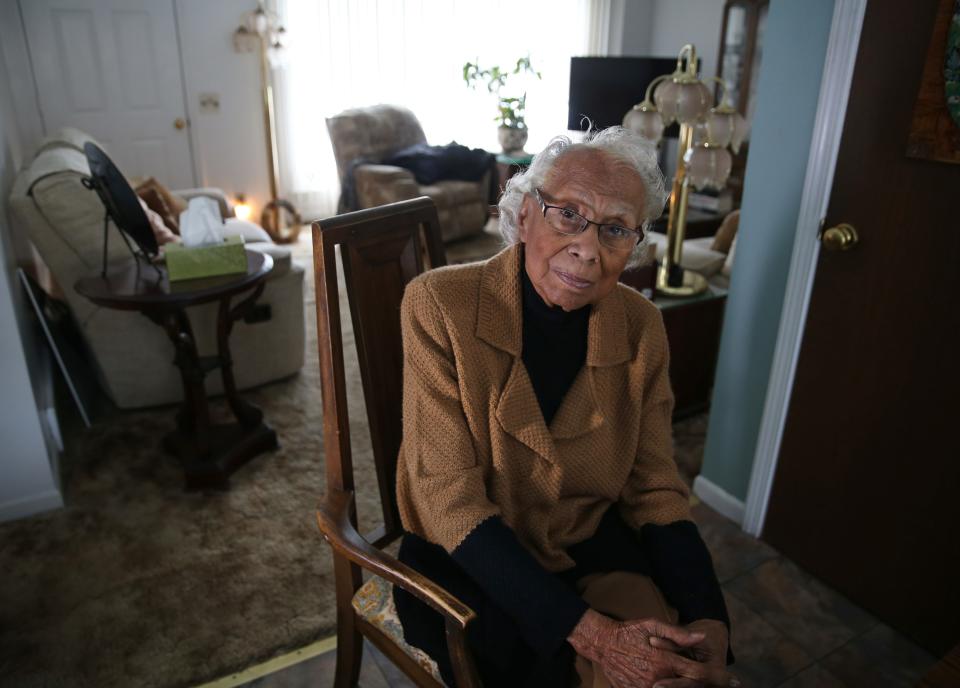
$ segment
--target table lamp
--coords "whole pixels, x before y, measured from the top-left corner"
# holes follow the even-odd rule
[[[748,131],[747,122],[728,101],[725,82],[717,77],[710,77],[706,81],[719,83],[721,92],[719,103],[715,105],[712,90],[697,75],[697,61],[695,47],[688,43],[680,50],[675,71],[655,78],[647,88],[644,101],[634,106],[624,117],[623,126],[659,144],[665,126],[675,122],[680,124],[677,166],[670,195],[666,252],[657,274],[657,292],[669,296],[690,296],[706,291],[707,280],[697,273],[682,269],[681,262],[686,223],[689,188],[721,190],[731,171],[732,159],[727,147],[737,153]]]

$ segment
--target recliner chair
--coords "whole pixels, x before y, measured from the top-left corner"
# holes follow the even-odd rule
[[[25,232],[55,279],[95,359],[103,389],[119,408],[143,407],[183,401],[181,378],[174,364],[174,348],[164,331],[139,313],[100,308],[73,290],[77,279],[98,273],[102,263],[104,207],[96,194],[82,186],[81,179],[90,174],[82,144],[93,138],[75,129],[64,129],[44,141],[28,166],[19,173],[10,192],[9,207],[13,222]],[[236,384],[241,390],[292,375],[304,365],[303,267],[292,261],[289,249],[274,245],[261,228],[227,218],[223,233],[244,235],[247,247],[271,254],[275,265],[259,303],[270,306],[270,319],[252,324],[240,321],[234,327],[230,342]],[[187,309],[201,356],[216,354],[216,302]],[[108,261],[129,258],[127,249],[111,225]],[[230,206],[222,192],[216,189],[198,189],[178,192],[184,198],[199,194],[213,196],[227,214]],[[221,393],[223,384],[218,370],[206,377],[207,394]]]
[[[490,179],[491,171],[478,181],[443,180],[429,185],[419,185],[410,171],[397,166],[381,164],[390,155],[415,144],[426,143],[426,137],[416,116],[408,109],[390,105],[378,105],[347,110],[326,120],[342,186],[353,188],[356,204],[352,206],[341,204],[340,212],[369,208],[426,195],[435,202],[439,219],[442,242],[448,242],[481,233],[488,218]]]

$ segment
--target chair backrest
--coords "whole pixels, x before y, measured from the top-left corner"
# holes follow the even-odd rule
[[[395,152],[412,145],[426,142],[425,135],[419,122],[413,112],[403,107],[388,105],[378,105],[369,107],[346,110],[326,120],[340,178],[344,180],[353,161],[361,158],[379,162]]]
[[[383,530],[366,537],[374,546],[382,546],[401,534],[395,491],[396,461],[402,438],[402,341],[400,325],[400,305],[405,287],[410,280],[427,269],[442,266],[446,263],[434,204],[427,196],[341,215],[313,223],[313,240],[319,351],[324,420],[324,439],[327,486],[353,492],[354,482],[347,405],[343,340],[340,323],[339,293],[335,251],[339,247],[361,375],[384,520]]]

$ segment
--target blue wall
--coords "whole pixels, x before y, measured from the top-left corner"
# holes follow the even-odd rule
[[[763,51],[742,204],[741,219],[719,353],[702,476],[741,501],[746,498],[777,335],[793,245],[834,4],[834,0],[772,0],[762,41]]]

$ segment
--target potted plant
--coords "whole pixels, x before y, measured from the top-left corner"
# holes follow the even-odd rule
[[[514,70],[505,70],[496,65],[488,69],[480,67],[479,62],[466,62],[463,67],[463,78],[468,87],[475,89],[479,82],[485,82],[488,92],[497,95],[498,114],[494,119],[499,123],[498,139],[506,154],[521,154],[528,137],[528,132],[524,117],[526,101],[526,91],[518,96],[502,95],[501,91],[511,76],[528,73],[534,75],[538,79],[542,78],[540,73],[531,67],[529,55],[517,60]]]

